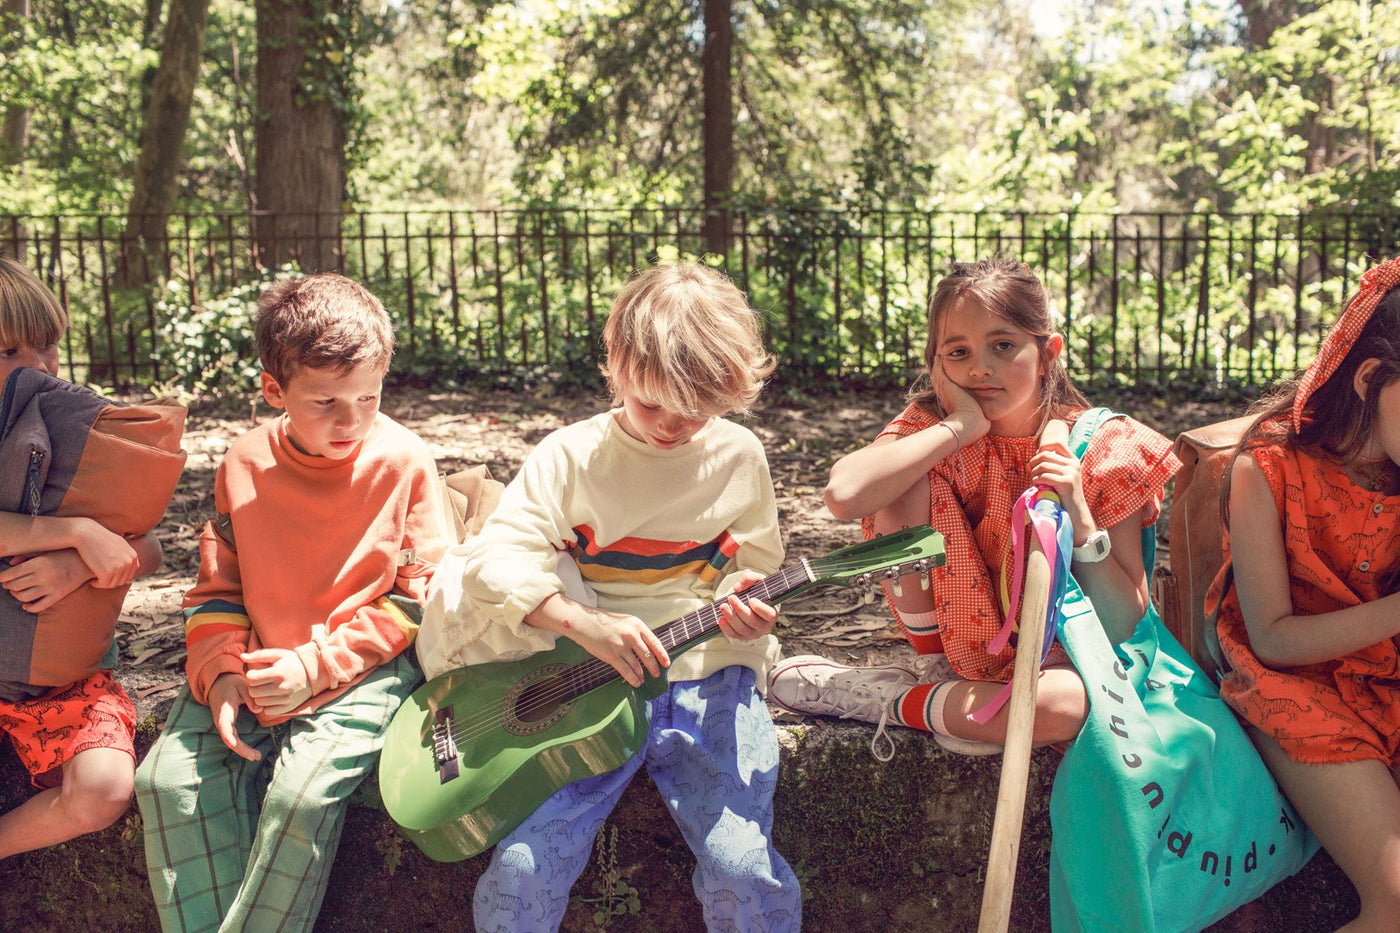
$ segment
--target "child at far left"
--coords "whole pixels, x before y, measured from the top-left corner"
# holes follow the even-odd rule
[[[60,514],[39,504],[53,489],[21,491],[34,450],[19,450],[0,433],[0,487],[16,495],[0,494],[0,720],[0,731],[13,745],[39,793],[0,816],[0,858],[45,847],[106,828],[122,816],[131,802],[134,766],[135,711],[131,700],[103,663],[129,582],[158,568],[162,554],[158,539],[148,530],[126,537],[87,515]],[[63,435],[79,446],[97,412],[109,405],[94,394],[60,379],[59,346],[68,327],[68,314],[55,295],[23,263],[0,257],[0,385],[6,389],[7,424],[21,426],[29,414],[38,420],[43,435]],[[39,405],[38,398],[53,392],[60,397],[57,405]],[[183,414],[170,427],[177,448]],[[69,609],[82,616],[81,625],[70,625]],[[170,491],[155,508],[162,513]]]

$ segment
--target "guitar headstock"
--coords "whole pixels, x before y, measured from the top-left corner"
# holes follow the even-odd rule
[[[923,573],[946,562],[943,536],[928,525],[908,528],[835,551],[806,563],[815,584],[871,587],[884,579],[892,580],[909,573]]]

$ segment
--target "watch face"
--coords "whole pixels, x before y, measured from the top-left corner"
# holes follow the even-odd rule
[[[1110,539],[1106,530],[1100,529],[1089,536],[1081,546],[1074,548],[1074,555],[1077,559],[1089,562],[1097,562],[1103,559],[1108,555],[1111,544]]]

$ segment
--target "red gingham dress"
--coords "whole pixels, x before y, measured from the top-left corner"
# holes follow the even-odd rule
[[[1009,682],[1014,664],[1014,643],[994,656],[986,648],[1002,627],[1005,594],[1011,584],[1011,510],[1013,502],[1029,485],[1028,463],[1038,448],[1038,437],[986,436],[936,464],[928,474],[931,502],[930,525],[945,536],[947,565],[929,572],[940,636],[951,665],[963,677],[975,680]],[[1180,466],[1167,438],[1131,418],[1117,418],[1104,422],[1095,433],[1081,462],[1086,500],[1098,526],[1106,529],[1142,511],[1142,528],[1155,524],[1164,487]],[[911,403],[880,435],[906,436],[938,424],[938,418]],[[912,632],[899,620],[913,647],[922,654],[938,650],[935,642]],[[1066,663],[1067,657],[1057,644],[1045,664]],[[874,534],[871,518],[862,523],[867,538]]]

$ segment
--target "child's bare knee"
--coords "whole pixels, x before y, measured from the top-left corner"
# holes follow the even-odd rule
[[[127,811],[134,792],[134,764],[128,756],[117,753],[103,756],[100,761],[86,760],[78,768],[76,759],[65,770],[61,791],[61,806],[70,816],[75,830],[82,833],[98,831],[112,824]]]
[[[1083,682],[1075,673],[1064,670],[1050,670],[1045,672],[1037,696],[1037,740],[1049,742],[1072,741],[1078,734],[1087,718],[1088,701]]]
[[[70,795],[65,795],[65,810],[70,816],[70,823],[75,833],[91,833],[107,828],[123,816],[128,810],[131,798],[129,789],[124,795],[117,788],[90,789]]]

